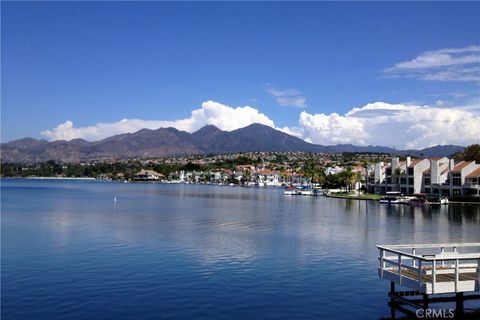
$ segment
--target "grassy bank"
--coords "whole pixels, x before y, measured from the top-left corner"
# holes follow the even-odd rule
[[[371,200],[378,201],[381,197],[381,195],[373,194],[369,194],[367,193],[363,194],[351,193],[339,192],[337,193],[333,193],[326,195],[329,197],[346,199],[365,200]]]

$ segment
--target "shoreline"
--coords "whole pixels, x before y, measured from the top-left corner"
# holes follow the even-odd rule
[[[324,196],[328,197],[333,198],[353,200],[362,200],[366,201],[368,200],[373,201],[377,201],[377,203],[380,199],[380,197],[376,198],[377,197],[360,196],[356,196],[340,195],[335,195],[327,194]]]
[[[34,176],[30,177],[0,177],[0,180],[5,179],[20,179],[39,180],[97,180],[99,179],[88,177],[41,177]]]
[[[358,196],[338,195],[324,195],[327,197],[340,199],[355,200],[360,200],[367,201],[367,200],[379,202],[380,198],[376,199],[362,196]],[[464,201],[449,201],[449,204],[462,205],[476,205],[476,206],[480,205],[480,198],[479,201],[470,201],[472,202]]]
[[[0,181],[6,179],[15,179],[22,180],[20,179],[33,180],[59,180],[96,181],[106,181],[113,182],[110,180],[106,180],[98,179],[90,177],[39,177],[33,176],[31,177],[0,177]],[[376,197],[376,195],[362,196],[353,196],[337,194],[324,194],[323,196],[331,198],[351,200],[370,201],[374,201],[378,202],[380,200],[380,196]],[[479,201],[449,201],[449,204],[462,205],[480,205],[480,198]],[[216,184],[187,183],[187,184],[210,185],[218,185]],[[169,184],[173,184],[163,182],[151,181],[154,183]],[[284,187],[273,187],[277,189]],[[223,186],[231,186],[229,185],[220,185]],[[139,182],[144,182],[142,181],[136,181]],[[129,183],[134,183],[133,181]]]

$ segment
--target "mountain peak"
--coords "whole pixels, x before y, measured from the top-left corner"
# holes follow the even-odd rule
[[[246,129],[257,129],[255,130],[262,129],[271,129],[276,130],[276,129],[270,126],[264,124],[258,123],[253,123],[245,127],[239,129],[237,130]]]
[[[205,125],[205,126],[201,128],[193,133],[195,135],[199,135],[210,134],[218,132],[222,132],[223,131],[214,125]]]

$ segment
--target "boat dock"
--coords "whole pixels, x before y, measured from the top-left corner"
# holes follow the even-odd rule
[[[456,305],[455,318],[461,318],[464,311],[463,301],[480,298],[480,243],[454,243],[452,244],[427,244],[405,245],[376,245],[379,251],[378,262],[379,260],[378,274],[380,278],[390,281],[390,303],[393,319],[395,309],[412,316],[410,308],[428,310],[429,303],[455,301]],[[395,285],[410,289],[406,291],[396,291]],[[421,298],[414,299],[415,295]]]

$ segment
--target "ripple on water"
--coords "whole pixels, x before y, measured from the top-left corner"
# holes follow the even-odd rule
[[[417,242],[480,241],[480,210],[462,207],[435,212],[388,208],[372,202],[350,202],[327,198],[285,198],[279,190],[138,184],[110,184],[63,182],[57,185],[50,181],[2,182],[2,314],[6,319],[49,318],[92,319],[225,318],[240,319],[333,318],[370,319],[388,316],[386,296],[388,284],[378,280],[376,274],[377,265],[375,243]],[[114,194],[118,200],[114,209],[111,202]],[[23,201],[28,194],[29,202]]]

